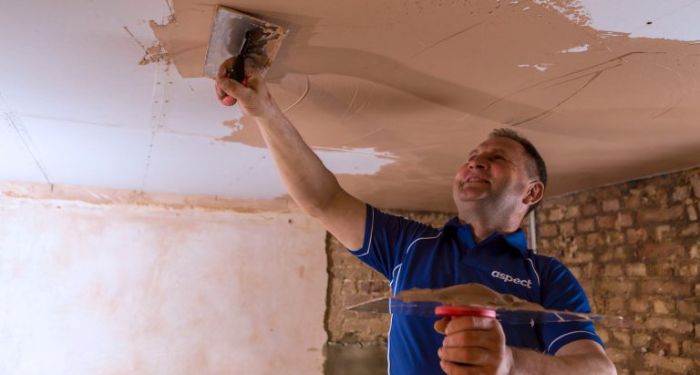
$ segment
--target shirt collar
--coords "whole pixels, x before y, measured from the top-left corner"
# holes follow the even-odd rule
[[[454,217],[445,224],[445,230],[453,230],[461,243],[469,249],[476,247],[476,243],[471,225],[467,224],[461,224],[458,217]],[[527,240],[524,232],[521,228],[515,231],[504,235],[500,233],[494,233],[482,242],[487,242],[500,237],[512,248],[517,250],[525,257],[527,257],[529,250],[527,246]]]

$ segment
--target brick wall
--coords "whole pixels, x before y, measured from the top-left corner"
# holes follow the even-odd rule
[[[599,326],[598,331],[606,343],[620,374],[700,374],[700,320],[699,316],[700,286],[700,168],[688,171],[615,185],[546,200],[537,211],[538,249],[540,253],[557,257],[572,270],[587,291],[594,311],[625,316],[631,326],[623,329]],[[367,348],[376,358],[377,347],[385,349],[388,315],[348,312],[344,307],[388,294],[388,283],[382,276],[356,260],[330,235],[327,248],[329,260],[329,288],[326,324],[329,336],[329,347]],[[452,214],[400,212],[404,216],[439,227],[450,218]],[[335,357],[343,350],[333,350]]]
[[[540,253],[556,256],[568,266],[587,290],[594,311],[625,316],[632,326],[624,329],[610,329],[599,326],[599,332],[606,343],[609,351],[621,374],[700,374],[700,320],[698,316],[698,305],[700,294],[700,225],[698,221],[700,198],[700,168],[688,171],[630,182],[547,200],[537,212],[538,244]]]

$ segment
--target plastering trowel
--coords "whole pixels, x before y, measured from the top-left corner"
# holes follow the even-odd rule
[[[375,299],[349,307],[350,310],[357,311],[402,314],[427,317],[454,317],[469,316],[495,319],[507,324],[520,324],[557,323],[579,321],[586,321],[597,322],[610,327],[623,327],[623,318],[618,316],[606,316],[567,311],[548,310],[536,303],[523,300],[512,295],[498,293],[485,286],[475,283],[468,283],[437,289],[408,289],[391,298],[383,298]]]
[[[580,321],[598,322],[607,327],[624,327],[624,318],[617,316],[609,316],[563,311],[547,310],[512,309],[497,307],[470,305],[462,305],[456,306],[446,305],[436,301],[404,301],[392,298],[380,298],[361,303],[347,308],[351,311],[399,314],[427,317],[451,317],[470,316],[496,319],[507,324],[525,324],[532,325],[542,323],[558,323]]]
[[[228,70],[228,77],[242,83],[246,75],[244,70],[245,60],[249,58],[256,64],[256,68],[261,76],[265,74],[278,51],[282,41],[287,34],[287,30],[282,27],[223,6],[218,6],[216,11],[204,66],[204,75],[211,78],[216,79],[220,65],[229,58],[236,57],[234,64]]]

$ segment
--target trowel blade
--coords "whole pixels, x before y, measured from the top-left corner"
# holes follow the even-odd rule
[[[212,79],[216,79],[219,68],[222,63],[231,57],[239,55],[246,40],[246,34],[253,29],[258,29],[261,36],[256,42],[256,53],[264,56],[266,61],[259,68],[259,74],[264,75],[268,69],[270,64],[276,55],[288,30],[282,27],[223,6],[218,6],[215,16],[204,65],[204,75]]]
[[[496,319],[505,324],[526,324],[533,325],[539,323],[547,323],[583,321],[599,322],[605,326],[614,327],[623,327],[623,318],[618,316],[608,316],[553,310],[531,310],[496,308],[485,306],[467,306],[473,308],[495,309],[496,313]],[[393,298],[378,298],[348,307],[349,310],[360,312],[367,312],[401,314],[426,317],[437,317],[435,309],[444,304],[434,301],[412,301],[408,302]]]

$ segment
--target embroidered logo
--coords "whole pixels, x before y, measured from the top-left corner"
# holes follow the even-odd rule
[[[530,280],[515,278],[510,275],[504,273],[496,270],[491,272],[491,276],[495,278],[500,279],[507,283],[513,283],[531,289],[532,280]]]

